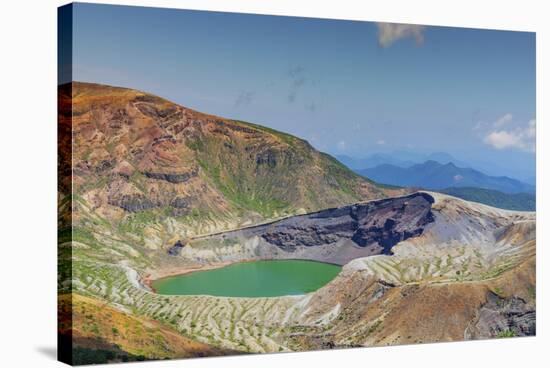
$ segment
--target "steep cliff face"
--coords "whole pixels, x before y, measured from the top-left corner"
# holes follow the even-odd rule
[[[226,261],[233,255],[235,259],[252,257],[251,253],[244,252],[231,254],[231,246],[239,243],[254,253],[256,257],[269,258],[301,258],[326,261],[331,263],[344,264],[355,258],[379,254],[392,254],[391,248],[401,241],[420,235],[428,225],[434,221],[431,209],[433,199],[428,193],[416,193],[409,196],[385,199],[328,209],[309,214],[295,216],[275,222],[197,239],[191,242],[190,247],[183,255],[191,256],[196,255],[192,249],[200,251],[201,245],[206,244],[212,251],[209,258],[207,252],[201,252],[202,258],[209,261],[222,259],[215,258],[214,250],[222,250]]]
[[[60,126],[67,129],[72,128],[72,142],[61,142],[61,158],[68,162],[72,144],[73,190],[85,205],[75,211],[77,221],[88,212],[87,208],[112,223],[123,224],[123,229],[140,231],[136,223],[161,221],[167,218],[174,218],[192,228],[199,222],[213,224],[209,228],[195,229],[196,233],[232,227],[301,212],[308,212],[367,199],[382,198],[400,192],[382,187],[356,175],[329,156],[317,151],[305,141],[290,135],[256,125],[205,114],[177,105],[161,98],[134,90],[86,83],[74,83],[60,88]],[[68,183],[62,182],[63,192],[67,193]]]
[[[333,243],[348,238],[360,247],[374,246],[378,249],[373,253],[382,253],[389,254],[393,246],[401,241],[422,233],[424,226],[433,221],[431,211],[432,197],[425,193],[418,193],[410,196],[370,202],[321,211],[313,214],[294,217],[266,227],[260,227],[253,230],[269,243],[274,244],[289,251],[298,246],[315,246]]]

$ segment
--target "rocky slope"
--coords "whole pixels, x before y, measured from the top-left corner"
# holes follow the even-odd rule
[[[148,359],[182,358],[191,357],[216,356],[239,353],[235,351],[230,351],[216,348],[203,343],[199,343],[184,337],[174,330],[152,319],[133,316],[130,312],[106,305],[100,300],[76,294],[72,296],[63,295],[58,299],[59,309],[59,315],[61,322],[60,330],[62,341],[73,339],[78,348],[73,360],[76,365],[89,362],[89,355],[94,355],[96,363],[104,363],[116,361],[132,361]]]
[[[427,226],[422,235],[403,241],[393,248],[394,256],[383,255],[356,259],[347,264],[336,279],[311,297],[303,307],[304,312],[300,317],[300,326],[291,336],[296,346],[305,344],[311,348],[358,345],[365,346],[425,342],[452,341],[466,339],[535,335],[535,217],[533,213],[505,211],[430,192],[436,200],[433,206],[434,222]],[[331,322],[321,328],[317,326],[319,320],[325,320],[331,315]]]
[[[248,352],[269,352],[357,346],[371,346],[513,336],[532,335],[536,332],[535,305],[535,213],[505,211],[435,193],[427,193],[435,201],[429,205],[433,221],[424,225],[422,232],[399,242],[391,248],[391,254],[361,255],[344,265],[342,272],[326,286],[313,293],[302,296],[269,298],[230,298],[203,296],[164,296],[150,292],[140,282],[148,271],[123,262],[118,264],[82,260],[74,269],[75,288],[78,293],[109,301],[113,305],[132,310],[136,315],[161,321],[193,340],[222,348]],[[276,245],[259,242],[260,235],[256,234],[249,239],[240,238],[238,243],[211,243],[211,254],[243,260],[241,250],[256,241],[256,249],[277,250],[269,254],[270,258],[286,257],[288,253]],[[207,252],[201,253],[192,245],[183,247],[181,256],[166,256],[183,266],[207,260]],[[320,247],[335,247],[337,242],[324,245],[301,246],[303,258],[317,259]],[[402,208],[403,198],[395,198],[396,209]],[[419,195],[412,197],[422,201],[427,197]],[[82,244],[77,252],[88,251]],[[379,201],[374,201],[373,208],[380,206]],[[113,244],[113,248],[121,249],[120,245]],[[427,213],[425,207],[420,213]]]

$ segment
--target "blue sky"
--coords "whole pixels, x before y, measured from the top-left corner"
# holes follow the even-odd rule
[[[130,87],[153,93],[197,110],[265,125],[300,136],[322,151],[359,157],[373,153],[406,150],[417,152],[444,151],[464,160],[489,162],[508,170],[510,175],[523,178],[534,175],[535,77],[535,33],[344,21],[86,4],[76,4],[74,11],[74,80]]]

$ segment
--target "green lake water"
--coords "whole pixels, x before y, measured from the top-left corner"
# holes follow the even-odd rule
[[[271,297],[287,295],[300,295],[317,290],[333,279],[341,270],[340,266],[320,262],[297,260],[274,260],[237,263],[221,268],[190,273],[161,279],[153,282],[153,287],[157,293],[167,295],[206,295],[236,297]]]

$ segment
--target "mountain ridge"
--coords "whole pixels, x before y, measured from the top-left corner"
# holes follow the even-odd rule
[[[401,193],[404,190],[387,188],[361,177],[327,154],[317,151],[305,140],[267,127],[207,114],[178,105],[160,97],[132,89],[80,82],[60,86],[60,130],[74,135],[70,143],[63,140],[64,134],[60,134],[60,165],[73,162],[73,183],[60,181],[60,193],[68,194],[72,184],[74,193],[78,198],[74,212],[76,223],[91,221],[90,209],[94,209],[95,214],[124,232],[156,232],[153,224],[174,218],[178,224],[162,226],[173,233],[182,232],[196,234],[238,227],[248,222],[257,223],[265,220]]]
[[[496,190],[506,193],[519,193],[523,192],[530,193],[534,192],[534,187],[530,185],[505,176],[490,176],[474,169],[459,167],[451,162],[443,164],[433,160],[429,160],[421,164],[416,164],[407,168],[403,168],[388,164],[384,164],[373,168],[362,170],[355,170],[361,174],[367,176],[378,182],[394,185],[414,187],[419,187],[436,190],[452,187],[475,187]]]
[[[470,158],[459,159],[449,153],[442,151],[436,151],[429,153],[420,153],[412,151],[394,150],[395,151],[373,153],[367,156],[351,156],[339,154],[334,155],[347,166],[356,171],[375,167],[382,164],[390,164],[404,168],[423,163],[432,160],[444,164],[451,162],[459,167],[470,168],[484,173],[490,176],[507,176],[534,186],[535,168],[502,165],[498,162],[489,162],[482,159]]]

